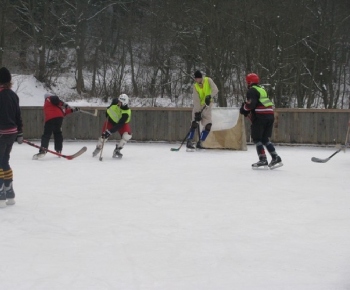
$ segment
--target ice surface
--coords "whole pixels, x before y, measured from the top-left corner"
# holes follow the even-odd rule
[[[106,143],[103,162],[91,157],[96,142],[65,142],[63,154],[72,154],[85,145],[89,150],[77,159],[69,161],[48,153],[44,159],[36,161],[30,159],[38,150],[25,144],[14,146],[11,158],[16,196],[16,205],[0,209],[1,231],[0,289],[12,290],[29,289],[54,289],[211,290],[253,289],[282,290],[308,289],[313,290],[350,289],[350,154],[339,153],[325,164],[312,163],[311,157],[327,158],[336,148],[296,147],[276,147],[285,165],[275,170],[251,170],[251,164],[257,161],[254,146],[248,146],[248,151],[209,150],[189,153],[182,148],[179,152],[169,151],[180,144],[128,143],[123,150],[124,157],[120,160],[111,159],[114,142]]]

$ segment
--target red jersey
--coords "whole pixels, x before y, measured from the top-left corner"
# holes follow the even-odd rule
[[[56,118],[63,118],[67,115],[73,112],[73,110],[66,103],[62,101],[56,96],[49,96],[45,98],[44,107],[43,106],[44,114],[45,122],[46,122],[51,119]]]

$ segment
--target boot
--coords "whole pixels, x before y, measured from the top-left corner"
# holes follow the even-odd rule
[[[116,147],[114,151],[113,150],[113,154],[112,157],[115,158],[120,158],[118,159],[122,158],[123,154],[120,153],[120,150],[123,148],[117,147]]]
[[[202,140],[199,140],[196,145],[196,148],[199,149],[205,149],[205,147],[203,147]]]
[[[37,160],[41,158],[45,157],[46,153],[46,151],[42,150],[40,150],[39,153],[38,153],[34,155],[33,155],[32,159],[35,160]]]
[[[2,208],[6,207],[6,194],[4,189],[4,185],[2,185],[0,189],[0,208]]]
[[[268,166],[271,169],[283,166],[282,160],[281,160],[280,156],[276,155],[277,156],[273,156],[272,160]]]
[[[96,147],[92,154],[94,158],[96,155],[98,155],[98,154],[101,150],[101,148],[97,146]]]
[[[98,140],[96,147],[92,154],[94,158],[97,154],[98,155],[102,148],[103,141],[106,142],[107,142],[108,138],[104,140],[103,140],[101,136]]]
[[[192,139],[188,139],[187,141],[186,148],[187,146],[187,151],[192,152],[190,151],[195,151],[196,148],[195,147],[193,144]]]
[[[6,200],[7,198],[6,204],[9,205],[14,205],[15,203],[15,191],[14,193],[12,182],[8,185],[10,186],[5,186],[4,188],[6,195]]]
[[[266,158],[261,158],[259,161],[253,164],[252,165],[253,168],[265,167],[268,166],[268,163]]]

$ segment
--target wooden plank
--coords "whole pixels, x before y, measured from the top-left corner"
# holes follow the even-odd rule
[[[346,110],[332,109],[328,110],[310,109],[275,109],[275,121],[272,138],[272,142],[279,143],[332,144],[344,143],[347,130],[348,122],[350,118],[350,110]],[[191,108],[132,108],[132,112],[131,125],[133,136],[132,140],[141,141],[182,141],[189,129],[191,124]],[[106,108],[96,108],[98,111],[98,117],[93,117],[86,114],[75,113],[67,116],[64,121],[62,129],[65,139],[97,140],[100,135],[105,118]],[[24,126],[24,136],[28,139],[40,139],[44,129],[43,112],[42,107],[21,107]],[[245,118],[244,124],[246,132],[246,140],[250,142],[250,122]],[[117,134],[113,134],[111,139],[118,139],[121,137]],[[88,107],[83,109],[92,112],[95,108]]]

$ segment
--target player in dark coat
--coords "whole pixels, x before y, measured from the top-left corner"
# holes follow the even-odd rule
[[[252,164],[252,168],[256,168],[262,166],[266,167],[267,166],[271,168],[271,169],[279,167],[283,165],[280,157],[276,152],[274,145],[269,141],[272,134],[274,119],[274,115],[273,102],[269,99],[266,91],[259,85],[260,81],[258,75],[254,73],[251,73],[246,76],[246,80],[248,88],[246,100],[242,105],[239,112],[251,120],[251,136],[255,144],[259,160],[257,163]],[[267,157],[265,153],[264,145],[272,157],[272,161],[268,165]]]
[[[11,90],[12,85],[11,80],[12,78],[10,73],[7,68],[3,67],[0,70],[0,207],[6,207],[6,205],[11,205],[15,204],[15,193],[13,189],[13,173],[9,163],[11,153],[14,142],[16,141],[20,144],[22,144],[23,140],[21,111],[19,105],[19,99],[16,93]]]

